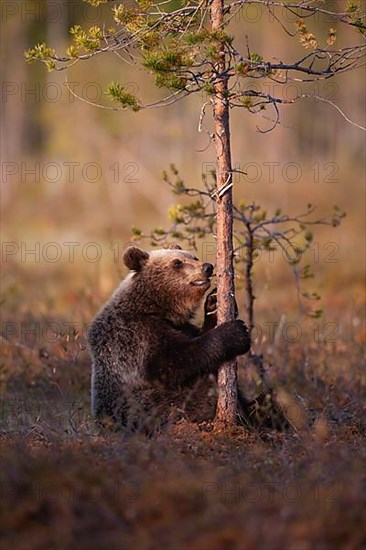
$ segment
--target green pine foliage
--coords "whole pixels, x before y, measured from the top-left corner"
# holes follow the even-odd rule
[[[140,110],[140,106],[137,99],[132,93],[126,92],[124,86],[121,84],[116,82],[112,82],[107,88],[105,92],[115,103],[117,103],[123,107],[131,109],[136,112]]]
[[[54,49],[50,48],[44,43],[39,43],[32,48],[27,50],[24,55],[27,62],[30,63],[34,61],[40,61],[45,64],[48,70],[51,71],[55,68],[55,60],[54,60],[56,53]]]
[[[350,20],[358,30],[362,36],[366,36],[366,27],[365,23],[364,14],[361,9],[359,2],[352,0],[348,0],[346,3],[346,12]]]
[[[111,13],[115,26],[110,28],[90,27],[85,29],[77,23],[69,30],[73,41],[66,47],[65,55],[59,55],[44,43],[36,45],[25,53],[27,61],[42,61],[49,70],[60,70],[72,65],[78,60],[84,60],[101,53],[120,51],[133,58],[136,65],[150,73],[156,86],[169,90],[171,94],[182,95],[198,92],[205,93],[209,97],[215,95],[216,71],[217,65],[224,57],[227,64],[226,78],[235,83],[225,97],[232,106],[245,108],[252,113],[259,113],[267,104],[276,105],[279,100],[260,93],[248,95],[243,86],[247,78],[270,78],[279,76],[280,82],[284,72],[271,68],[271,62],[265,60],[261,53],[247,50],[246,55],[240,54],[234,45],[234,36],[228,33],[231,6],[226,6],[224,14],[229,16],[220,30],[211,30],[208,6],[193,0],[178,2],[158,3],[152,0],[137,0],[134,4],[112,3]],[[358,2],[351,0],[346,3],[344,12],[334,12],[339,21],[353,26],[364,35],[366,31],[363,12]],[[313,51],[315,56],[318,49],[319,39],[308,27],[309,12],[305,12],[304,17],[296,22],[297,34],[303,47]],[[136,111],[143,105],[111,84],[106,90],[107,97],[124,108],[129,107]],[[328,31],[325,41],[328,46],[333,46],[338,35],[333,25]],[[341,60],[338,67],[330,62],[329,76],[343,68]],[[83,0],[95,7],[105,4],[108,0]],[[314,66],[310,58],[307,65]]]
[[[86,31],[79,25],[75,25],[70,29],[70,33],[73,37],[75,45],[76,51],[93,52],[100,50],[101,46],[101,42],[103,38],[103,34],[101,29],[96,26],[91,27]]]

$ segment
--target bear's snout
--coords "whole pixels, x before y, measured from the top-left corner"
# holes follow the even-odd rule
[[[214,269],[212,264],[208,263],[204,263],[203,266],[203,272],[207,277],[211,277],[213,273],[213,269]]]

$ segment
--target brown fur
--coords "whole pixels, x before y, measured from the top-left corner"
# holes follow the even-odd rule
[[[204,401],[212,392],[209,375],[215,376],[222,363],[248,351],[251,345],[244,322],[238,320],[204,331],[190,323],[210,285],[213,266],[200,261],[190,253],[177,248],[170,250],[157,250],[149,253],[136,247],[129,247],[124,254],[125,265],[133,271],[121,284],[93,321],[88,336],[89,346],[93,361],[92,384],[92,412],[97,419],[107,417],[120,424],[140,427],[153,418],[161,423],[171,416],[173,409],[186,415],[194,402],[193,418],[206,407]],[[215,407],[210,406],[211,416]],[[203,326],[213,326],[206,322]]]

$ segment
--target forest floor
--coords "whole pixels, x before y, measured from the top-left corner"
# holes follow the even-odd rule
[[[1,389],[1,505],[2,547],[8,549],[127,549],[260,550],[366,549],[366,470],[366,379],[364,355],[365,333],[362,327],[363,305],[359,292],[351,303],[346,302],[336,293],[327,300],[327,320],[303,322],[300,337],[296,320],[276,326],[272,334],[265,323],[257,347],[268,363],[268,375],[293,421],[293,429],[285,432],[236,428],[228,432],[215,430],[209,425],[199,426],[183,421],[151,437],[134,433],[99,434],[95,428],[89,413],[90,364],[82,336],[77,332],[53,330],[60,319],[35,316],[20,307],[21,314],[8,311],[2,338],[3,356],[0,373]],[[260,384],[254,367],[245,367],[245,359],[239,366],[241,384],[254,396]],[[268,312],[259,312],[259,318],[268,319]]]

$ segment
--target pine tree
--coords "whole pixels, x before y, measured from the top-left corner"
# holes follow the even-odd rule
[[[207,97],[202,106],[200,121],[204,118],[207,106],[211,106],[214,129],[212,136],[216,154],[216,188],[214,196],[216,211],[218,324],[233,320],[235,312],[233,252],[233,202],[232,198],[233,174],[231,153],[230,112],[235,107],[245,109],[254,114],[270,107],[274,109],[274,127],[279,121],[279,106],[284,103],[293,103],[305,95],[289,101],[248,87],[248,77],[267,79],[284,84],[296,75],[297,80],[302,79],[308,82],[327,78],[359,67],[364,63],[366,27],[365,15],[356,1],[347,1],[343,11],[327,10],[322,1],[228,0],[185,0],[181,2],[149,0],[136,0],[133,5],[115,4],[112,8],[115,27],[107,29],[93,26],[86,30],[78,24],[71,28],[72,42],[64,55],[58,55],[56,51],[42,42],[25,53],[28,61],[40,60],[51,70],[63,70],[80,61],[108,53],[117,53],[120,58],[137,65],[151,74],[157,87],[169,90],[169,94],[153,104],[144,103],[128,91],[122,83],[113,81],[105,92],[119,109],[143,110],[153,105],[167,105],[195,93],[204,93]],[[298,15],[294,34],[306,50],[301,58],[294,61],[265,61],[261,55],[252,51],[239,52],[234,45],[234,37],[228,33],[231,22],[244,6],[250,4],[261,5],[285,29],[286,23],[281,22],[277,10]],[[218,376],[219,394],[217,410],[217,422],[232,425],[236,415],[236,363],[231,361],[222,366]],[[354,27],[359,37],[351,46],[336,48],[337,24]],[[321,13],[334,21],[323,41],[309,29],[311,19]],[[109,0],[86,0],[92,5],[99,6]]]

